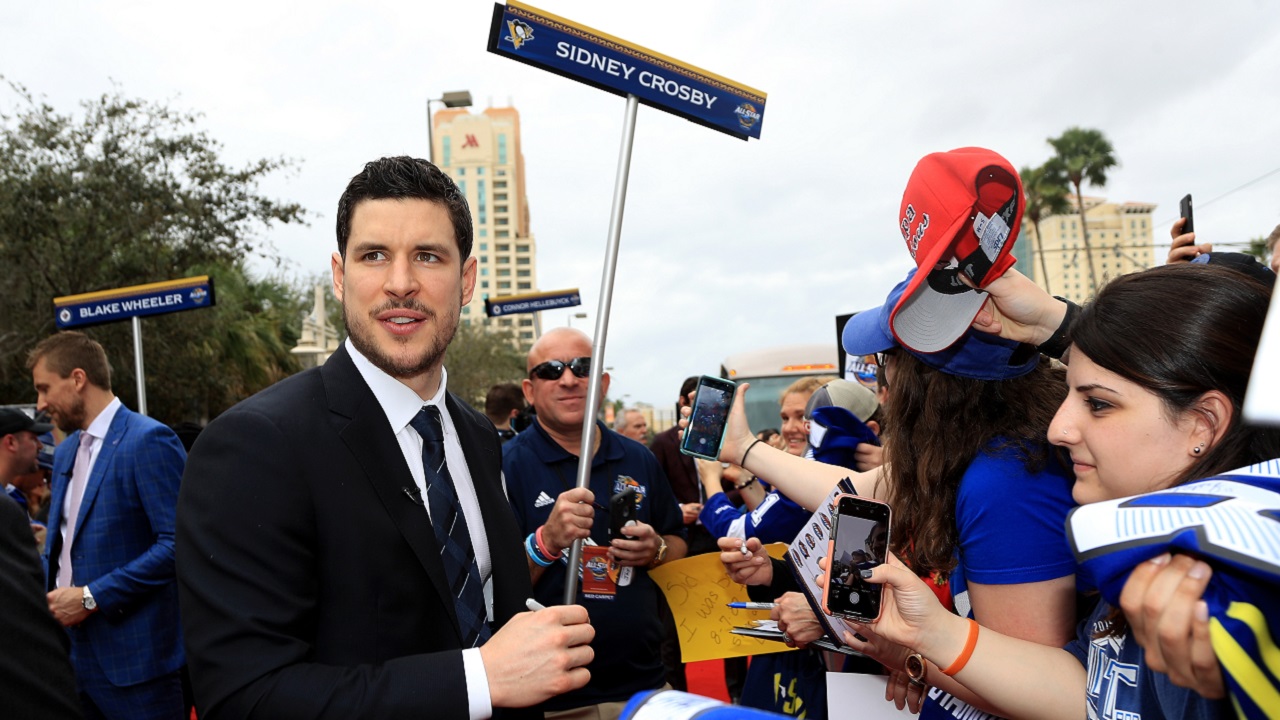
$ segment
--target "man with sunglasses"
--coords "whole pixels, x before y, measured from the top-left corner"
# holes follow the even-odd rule
[[[522,384],[526,400],[537,409],[533,424],[504,446],[503,467],[510,501],[526,541],[528,565],[534,584],[534,597],[545,605],[561,604],[567,571],[566,552],[578,538],[607,551],[607,557],[583,563],[617,578],[601,590],[584,580],[577,597],[590,614],[596,633],[590,682],[582,689],[550,699],[541,706],[548,718],[615,719],[633,693],[663,687],[665,673],[660,652],[664,631],[656,607],[665,600],[646,570],[687,554],[681,510],[654,455],[643,445],[606,428],[598,419],[588,488],[575,487],[588,394],[592,346],[586,335],[572,328],[557,328],[543,335],[530,350],[527,362],[529,374]],[[636,523],[624,529],[622,538],[610,538],[610,498],[625,490],[635,491]],[[609,375],[602,376],[601,395],[608,393]]]

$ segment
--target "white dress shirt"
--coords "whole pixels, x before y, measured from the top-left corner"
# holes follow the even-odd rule
[[[104,444],[104,440],[114,418],[122,404],[117,396],[109,403],[81,433],[81,443],[84,435],[92,436],[93,441],[83,483],[78,484],[69,480],[62,507],[62,523],[58,529],[62,537],[62,548],[59,561],[58,577],[55,581],[58,587],[71,587],[71,571],[70,552],[72,542],[68,542],[68,538],[73,533],[78,517],[70,517],[72,508],[80,508],[83,495],[87,487],[87,483]]]
[[[492,583],[492,564],[484,523],[474,485],[458,435],[446,404],[447,371],[442,367],[439,388],[432,398],[424,403],[415,391],[377,367],[357,350],[348,337],[344,344],[354,364],[386,415],[421,497],[425,499],[427,493],[423,456],[423,438],[409,424],[425,404],[439,407],[443,429],[445,458],[468,529],[483,584],[487,619],[493,620]],[[482,720],[493,715],[486,673],[478,647],[462,650],[467,688],[469,713],[472,720]],[[428,515],[430,506],[424,502]]]

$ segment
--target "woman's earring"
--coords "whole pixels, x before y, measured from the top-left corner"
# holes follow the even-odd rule
[[[1204,443],[1201,444],[1194,448],[1193,448],[1192,452],[1197,455],[1201,454],[1204,447]]]

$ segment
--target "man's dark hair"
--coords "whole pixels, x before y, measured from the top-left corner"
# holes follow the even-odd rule
[[[61,378],[67,378],[77,368],[83,370],[88,382],[104,390],[111,390],[111,369],[104,349],[99,343],[79,331],[63,331],[44,339],[28,351],[26,365],[28,370],[33,369],[40,360],[44,359],[46,368]]]
[[[451,219],[461,260],[469,258],[473,244],[473,227],[468,205],[461,191],[448,175],[427,160],[403,156],[380,159],[367,163],[362,171],[352,178],[339,200],[336,227],[339,254],[344,258],[355,208],[361,201],[388,199],[418,199],[441,203],[447,210]]]
[[[676,404],[676,417],[680,418],[680,409],[690,404],[689,394],[695,390],[700,376],[689,376],[682,384]]]
[[[506,422],[510,416],[512,410],[523,410],[525,406],[525,400],[521,386],[514,383],[494,384],[488,391],[485,400],[485,415],[496,424]]]

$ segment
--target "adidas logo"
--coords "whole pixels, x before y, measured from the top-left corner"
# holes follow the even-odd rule
[[[549,496],[544,492],[540,492],[534,503],[534,508],[539,508],[554,504],[555,500]]]

